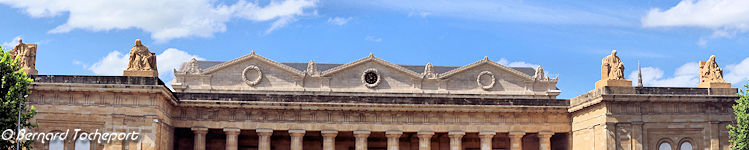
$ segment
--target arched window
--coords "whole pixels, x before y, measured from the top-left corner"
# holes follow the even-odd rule
[[[64,150],[64,142],[60,137],[56,136],[54,136],[52,140],[49,141],[49,150]]]
[[[657,149],[662,150],[672,150],[670,143],[666,142],[662,142],[659,146],[659,148]]]
[[[687,141],[683,142],[680,146],[680,150],[692,150],[692,144],[690,142]]]
[[[76,140],[75,147],[74,149],[77,150],[89,150],[91,149],[90,142],[88,139],[84,138]]]

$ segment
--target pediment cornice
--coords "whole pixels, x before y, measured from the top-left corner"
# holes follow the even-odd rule
[[[275,67],[277,67],[292,73],[298,76],[304,76],[304,72],[301,71],[288,66],[277,62],[256,54],[253,49],[253,51],[249,54],[230,61],[224,62],[220,64],[212,66],[203,70],[203,74],[209,74],[230,66],[236,64],[247,61],[247,60],[256,59],[256,60],[270,64]]]
[[[371,62],[375,62],[380,64],[394,69],[401,72],[405,73],[410,76],[417,78],[421,78],[421,75],[418,73],[407,69],[403,67],[389,62],[376,57],[375,57],[371,52],[369,56],[350,63],[349,63],[335,67],[336,68],[329,69],[321,73],[321,76],[328,76],[335,73],[351,68],[364,63]]]
[[[509,72],[518,76],[526,80],[533,81],[534,79],[533,77],[516,70],[505,66],[496,62],[489,60],[488,57],[483,57],[485,58],[481,60],[468,65],[457,68],[441,74],[440,73],[438,78],[443,79],[448,78],[454,75],[471,69],[472,68],[480,66],[486,64],[494,66],[502,70]]]

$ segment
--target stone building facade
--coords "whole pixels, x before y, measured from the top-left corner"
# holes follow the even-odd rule
[[[39,112],[33,121],[40,125],[33,130],[40,132],[64,132],[60,130],[79,128],[86,132],[106,131],[143,133],[138,140],[101,143],[94,141],[56,141],[44,143],[36,142],[34,146],[39,149],[114,149],[277,150],[536,150],[658,150],[666,146],[674,150],[709,149],[729,149],[726,125],[733,122],[732,106],[738,89],[709,87],[634,87],[622,78],[603,78],[592,91],[571,99],[556,99],[561,91],[556,86],[558,79],[545,76],[541,68],[508,67],[485,58],[465,66],[397,65],[371,55],[353,62],[344,64],[318,63],[280,63],[253,53],[228,61],[187,61],[174,72],[174,81],[165,84],[157,76],[155,68],[129,67],[122,76],[32,75],[30,102]],[[136,44],[131,55],[131,66],[148,66],[156,61],[145,46]],[[617,61],[610,61],[602,66],[616,66]]]

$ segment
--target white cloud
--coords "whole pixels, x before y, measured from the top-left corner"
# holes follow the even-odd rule
[[[534,64],[526,62],[520,61],[515,61],[511,62],[507,59],[503,58],[501,58],[497,63],[510,67],[529,67],[535,69],[539,66],[538,64]]]
[[[714,31],[710,38],[714,38],[723,37],[732,38],[735,34],[749,31],[749,5],[749,1],[745,0],[683,0],[676,5],[666,10],[662,10],[658,8],[651,9],[647,15],[641,18],[642,25],[645,27],[697,27],[713,29]],[[697,44],[702,46],[707,43],[703,37]]]
[[[96,31],[106,31],[114,29],[123,29],[136,28],[151,33],[151,37],[159,41],[167,41],[174,38],[193,37],[211,37],[214,33],[226,31],[226,23],[234,18],[239,18],[258,22],[265,21],[275,21],[266,32],[266,34],[291,22],[300,16],[306,15],[308,9],[314,9],[319,1],[315,0],[296,0],[272,1],[264,6],[260,6],[255,2],[249,2],[241,0],[232,5],[225,5],[212,0],[161,0],[157,1],[147,0],[119,0],[97,1],[75,0],[0,0],[0,4],[5,4],[15,8],[19,8],[32,17],[53,17],[65,14],[69,15],[67,22],[49,31],[51,33],[65,33],[77,29]]]
[[[664,77],[664,71],[659,68],[653,67],[642,67],[642,81],[645,86],[671,87],[695,87],[699,82],[699,70],[697,62],[690,62],[686,63],[675,70],[674,74],[670,77]],[[637,75],[638,73],[636,69],[628,75],[627,79],[634,81],[632,85],[637,85]]]
[[[160,78],[165,79],[171,78],[173,77],[172,73],[173,69],[178,68],[182,63],[194,58],[201,60],[205,59],[174,48],[170,48],[157,55],[157,69],[158,69]],[[87,68],[93,72],[98,75],[122,75],[123,72],[127,67],[129,59],[128,58],[128,54],[124,54],[118,51],[112,51],[104,57],[92,65]],[[77,61],[72,62],[75,64],[77,63],[86,67],[86,65],[81,63]]]
[[[366,35],[365,40],[375,42],[382,42],[382,38],[379,38],[371,36],[367,36]]]
[[[431,13],[423,11],[418,11],[420,12],[409,12],[408,17],[417,16],[424,18],[431,14]]]
[[[328,23],[335,25],[341,26],[349,22],[352,18],[353,17],[342,18],[344,17],[333,17],[328,19]]]
[[[12,49],[13,48],[18,44],[18,40],[22,38],[19,36],[17,36],[15,37],[11,40],[6,42],[3,42],[2,45],[3,49],[8,50]]]
[[[749,57],[748,57],[744,59],[744,60],[737,64],[731,64],[726,66],[724,70],[724,78],[727,82],[731,82],[732,83],[734,87],[743,87],[744,84],[748,84],[749,78]]]

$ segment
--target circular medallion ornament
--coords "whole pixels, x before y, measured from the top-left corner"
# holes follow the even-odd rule
[[[377,86],[380,82],[381,78],[380,79],[380,75],[376,69],[372,68],[373,69],[369,69],[363,72],[361,79],[365,86],[366,86],[369,88],[373,88]]]
[[[484,90],[488,90],[492,88],[494,86],[496,79],[492,72],[486,71],[482,71],[477,77],[477,82],[478,86],[482,88]]]
[[[246,67],[242,73],[242,80],[247,84],[251,86],[253,86],[259,83],[262,78],[262,73],[258,67],[253,65]]]

